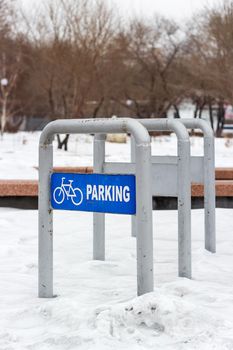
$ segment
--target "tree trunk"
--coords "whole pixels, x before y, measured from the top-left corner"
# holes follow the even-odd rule
[[[3,99],[2,109],[1,122],[1,136],[3,136],[5,130],[6,122],[7,115],[6,114],[7,100],[5,99]]]
[[[94,108],[93,115],[94,120],[96,118],[99,111],[104,101],[104,97],[102,97],[99,102],[100,103],[97,103],[96,107]]]
[[[194,112],[194,118],[196,119],[198,114],[199,106],[198,102],[197,101],[196,104]]]
[[[209,106],[209,116],[212,129],[214,130],[213,115],[213,110],[211,101],[210,100],[208,104]]]
[[[64,146],[64,150],[67,151],[68,149],[68,144],[69,136],[71,135],[67,134],[66,135],[65,137],[62,141],[60,136],[61,135],[57,134],[58,148],[58,149],[62,149]]]
[[[180,114],[179,109],[177,106],[177,105],[174,104],[173,106],[175,110],[174,114],[174,118],[180,118]]]
[[[199,113],[198,118],[200,118],[201,120],[203,110],[205,105],[205,102],[203,102],[200,107],[199,109]]]
[[[217,126],[216,135],[217,137],[221,137],[223,126],[224,128],[224,116],[225,112],[224,107],[222,102],[219,102],[218,106],[217,119]]]

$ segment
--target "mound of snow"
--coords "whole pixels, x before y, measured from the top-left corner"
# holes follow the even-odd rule
[[[224,321],[224,315],[220,318],[205,308],[184,299],[183,294],[176,296],[159,289],[153,292],[134,299],[130,302],[119,304],[105,310],[97,310],[95,325],[104,338],[111,337],[128,344],[138,344],[143,348],[149,348],[156,345],[156,349],[164,349],[164,346],[169,349],[233,349],[233,339],[224,339],[224,332],[229,332],[233,328],[233,324]]]

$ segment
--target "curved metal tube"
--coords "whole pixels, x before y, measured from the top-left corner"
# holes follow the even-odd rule
[[[173,131],[176,135],[179,141],[180,140],[185,140],[189,142],[189,136],[185,127],[180,122],[180,120],[166,119],[136,119],[149,131]]]
[[[163,119],[136,119],[149,131],[172,131],[176,134],[178,143],[177,153],[178,157],[178,174],[177,178],[178,196],[178,268],[180,277],[184,277],[191,278],[192,274],[191,259],[191,188],[190,165],[190,144],[189,135],[184,125],[177,120]]]
[[[196,119],[186,118],[182,119],[184,118],[178,120],[187,128],[194,129],[199,129],[203,131],[203,133],[206,137],[210,137],[212,138],[214,137],[214,133],[212,129],[209,124],[205,121],[201,119]]]
[[[50,203],[50,176],[53,171],[53,153],[52,142],[54,134],[61,133],[110,133],[127,132],[134,135],[137,150],[136,155],[136,193],[137,197],[136,206],[136,217],[138,230],[137,243],[137,269],[138,295],[153,291],[153,246],[152,223],[151,184],[151,157],[150,138],[146,129],[136,120],[126,119],[71,120],[59,120],[49,123],[44,129],[40,137],[39,158],[39,297],[53,297],[53,224],[52,209]]]
[[[205,249],[213,253],[217,252],[216,251],[216,239],[215,204],[216,199],[215,196],[215,149],[214,142],[215,142],[213,130],[207,122],[201,119],[185,119],[168,119],[163,121],[164,130],[170,130],[174,131],[179,138],[183,138],[183,130],[181,130],[177,123],[177,121],[183,124],[185,128],[192,129],[199,129],[203,132],[204,136],[204,199],[205,221]],[[146,127],[148,131],[153,131],[150,127],[151,123],[151,119],[138,120]],[[161,125],[162,121],[161,118],[153,121],[154,125]],[[162,131],[162,128],[159,129]]]
[[[179,254],[178,268],[180,277],[184,277],[191,278],[191,194],[190,171],[190,144],[188,132],[184,126],[178,121],[163,119],[136,119],[149,131],[162,131],[171,130],[176,133],[178,140],[178,173],[183,175],[178,177],[178,246]],[[94,156],[94,172],[103,172],[103,164],[105,160],[105,153],[104,151],[105,139],[104,135],[95,135]],[[105,228],[104,221],[105,214],[94,213],[94,235],[101,238],[104,243],[104,233]],[[101,247],[96,245],[94,251],[94,256],[101,260],[104,260],[104,256],[103,243]],[[134,163],[137,155],[135,151],[134,142],[134,137],[131,137],[131,158]],[[134,217],[132,215],[132,236],[137,236],[136,232],[138,227]]]
[[[54,135],[64,133],[74,134],[91,133],[98,133],[102,134],[111,132],[112,133],[130,133],[134,136],[136,143],[140,144],[143,143],[147,144],[150,143],[150,138],[146,130],[140,123],[133,119],[128,118],[116,119],[106,119],[102,118],[100,119],[86,119],[80,120],[70,119],[68,120],[64,119],[53,121],[46,125],[41,134],[40,139],[40,145],[43,145],[51,143]]]
[[[214,133],[212,129],[209,124],[205,121],[200,119],[180,119],[180,121],[186,128],[195,129],[199,129],[203,131],[204,137],[204,198],[205,220],[205,249],[213,253],[217,252],[216,251],[216,226],[215,209],[216,205],[215,188],[215,142]]]

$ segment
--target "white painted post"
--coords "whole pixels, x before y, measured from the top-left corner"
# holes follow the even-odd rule
[[[205,218],[205,249],[213,253],[217,252],[216,251],[216,238],[215,215],[215,208],[216,204],[215,191],[215,154],[214,141],[214,137],[204,137],[204,155],[205,153],[204,160],[205,160],[204,167],[204,196]]]
[[[53,170],[53,153],[51,140],[47,140],[49,141],[45,143],[40,143],[39,150],[39,238],[38,264],[39,276],[38,293],[40,298],[49,298],[53,297],[53,213],[52,209],[50,205],[50,177]]]
[[[131,162],[135,163],[135,157],[136,159],[135,150],[135,141],[133,136],[131,135],[130,141],[131,143]],[[132,237],[136,237],[137,233],[136,221],[135,216],[131,216],[131,233]]]
[[[105,259],[105,213],[93,213],[93,260],[100,260],[104,261]],[[105,145],[106,135],[102,134],[97,134],[94,136],[93,153],[93,169],[94,173],[103,173],[103,165],[105,158]]]
[[[153,263],[151,263],[153,260],[153,239],[152,216],[152,200],[151,195],[152,191],[151,172],[151,151],[149,134],[147,143],[141,143],[135,140],[136,166],[136,219],[137,235],[136,239],[137,245],[137,262],[138,296],[153,290]]]
[[[192,262],[191,255],[191,190],[190,167],[190,143],[188,139],[183,141],[178,140],[178,173],[177,177],[178,185],[178,247],[178,261],[179,277],[192,278],[192,270],[191,266]]]

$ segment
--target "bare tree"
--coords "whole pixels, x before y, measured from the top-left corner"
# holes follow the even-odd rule
[[[10,105],[10,98],[14,89],[15,89],[18,76],[19,76],[21,57],[20,53],[17,54],[13,63],[9,63],[8,61],[9,57],[7,57],[6,52],[3,52],[1,56],[2,56],[0,60],[1,74],[2,78],[0,82],[1,86],[1,93],[0,100],[2,108],[1,119],[1,136],[4,133],[7,121],[8,116],[11,115],[12,109],[11,111],[12,106],[8,106]]]
[[[201,114],[204,107],[208,107],[209,111],[211,124],[213,127],[213,103],[217,108],[217,133],[221,135],[221,130],[224,124],[224,103],[227,101],[232,104],[233,100],[233,50],[232,46],[233,34],[233,1],[225,1],[219,5],[211,8],[207,8],[199,14],[199,21],[193,20],[188,30],[187,35],[188,49],[183,59],[185,65],[189,74],[189,81],[186,80],[187,89],[196,104],[196,116]]]
[[[0,68],[0,95],[1,115],[0,119],[1,129],[1,133],[3,136],[9,118],[12,114],[14,109],[14,93],[21,68],[21,50],[19,45],[19,41],[14,34],[14,25],[16,17],[14,12],[13,1],[0,0]]]
[[[86,104],[92,98],[97,100],[97,104],[93,108],[93,113],[98,113],[98,104],[101,105],[104,98],[102,95],[97,93],[98,87],[96,81],[101,81],[101,71],[109,42],[113,34],[113,12],[100,1],[81,0],[80,2],[62,1],[49,1],[43,10],[45,16],[41,16],[37,25],[33,27],[35,32],[32,39],[32,43],[37,53],[32,70],[34,75],[34,82],[37,81],[46,100],[49,111],[50,118],[77,118],[84,117]],[[63,143],[59,138],[59,146],[67,147],[67,143]]]
[[[125,99],[133,102],[127,105],[129,109],[133,109],[138,116],[145,117],[164,117],[171,106],[178,104],[183,93],[182,88],[176,80],[176,63],[182,44],[182,40],[180,35],[178,26],[172,22],[160,17],[156,17],[153,22],[145,24],[142,20],[134,20],[130,25],[128,32],[126,34],[127,46],[127,53],[124,63],[128,70],[128,78],[124,87],[125,91]]]

